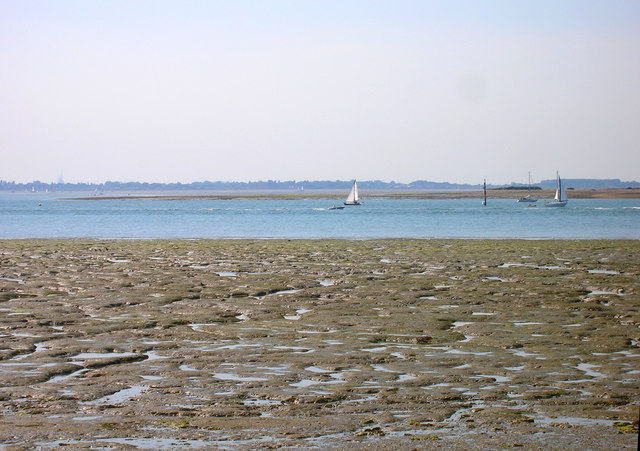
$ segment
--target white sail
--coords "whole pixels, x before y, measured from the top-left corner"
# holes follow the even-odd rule
[[[358,182],[354,181],[352,188],[344,203],[346,205],[358,205],[360,204],[359,199],[357,183]]]
[[[555,207],[563,207],[567,204],[568,198],[565,190],[562,184],[561,178],[557,172],[557,186],[555,196],[553,202],[546,202],[544,206]]]
[[[557,187],[554,199],[558,202],[563,202],[567,200],[567,195],[565,190],[563,186],[562,187],[562,182],[558,174],[557,177]]]

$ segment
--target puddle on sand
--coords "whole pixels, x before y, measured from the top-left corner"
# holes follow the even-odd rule
[[[306,329],[308,330],[299,330],[295,331],[298,333],[305,334],[331,334],[336,333],[339,331],[335,329],[323,330],[310,330]],[[337,344],[342,344],[338,342]]]
[[[264,296],[277,296],[282,295],[293,294],[297,293],[301,291],[301,289],[287,289],[289,290],[285,290],[277,291],[272,293],[268,293],[267,295]]]
[[[268,406],[266,407],[273,406],[282,405],[282,401],[277,400],[261,399],[246,399],[248,400],[243,400],[242,403],[246,406]]]
[[[526,358],[530,357],[534,357],[537,359],[544,360],[547,358],[543,357],[540,357],[539,354],[533,353],[529,353],[525,351],[521,350],[517,350],[511,349],[510,352],[517,356]]]
[[[467,325],[474,324],[474,322],[457,321],[453,322],[451,329],[452,328],[462,327]]]
[[[204,327],[211,326],[216,326],[219,324],[213,323],[201,323],[195,324],[197,323],[191,323],[193,324],[189,324],[189,327],[196,332],[205,332],[201,329]]]
[[[594,378],[599,379],[607,377],[607,375],[596,371],[593,371],[592,368],[600,368],[598,367],[600,366],[586,363],[581,363],[576,366],[576,368],[581,371],[584,371],[586,375]]]
[[[124,389],[110,395],[91,401],[84,402],[80,402],[80,404],[93,405],[106,405],[119,404],[127,401],[139,395],[143,392],[149,388],[142,386],[133,386],[126,389]]]
[[[291,320],[299,320],[303,314],[310,312],[312,311],[309,309],[299,309],[297,310],[296,311],[296,315],[284,315],[284,319]]]
[[[397,382],[404,382],[416,379],[416,376],[414,376],[407,374],[401,374],[396,381]]]
[[[619,274],[619,272],[614,270],[596,269],[592,269],[587,271],[590,273],[595,274],[608,274],[612,275]]]
[[[160,376],[150,375],[141,375],[140,377],[145,380],[152,381],[156,381],[163,380],[164,378]]]
[[[506,282],[509,280],[494,276],[488,276],[484,278],[487,280],[494,281],[504,282]]]
[[[345,375],[342,373],[332,373],[328,375],[332,377],[332,380],[321,380],[303,379],[296,383],[289,384],[290,386],[298,388],[307,388],[316,385],[332,385],[346,383],[343,379]]]
[[[82,360],[103,359],[114,358],[129,357],[139,355],[133,352],[111,353],[97,353],[85,352],[72,357],[73,360]]]
[[[223,380],[241,382],[252,382],[267,381],[267,378],[255,377],[244,377],[231,373],[214,373],[213,376],[218,379]]]
[[[618,420],[593,419],[576,417],[566,417],[562,416],[554,417],[550,417],[539,414],[532,414],[531,416],[534,420],[536,424],[547,426],[553,424],[568,424],[572,426],[613,426]]]
[[[517,267],[535,267],[535,266],[531,264],[519,263],[504,263],[498,266],[498,267],[502,268]]]
[[[431,390],[435,388],[444,388],[449,387],[453,384],[449,383],[436,383],[438,384],[434,384],[427,386],[420,387],[423,389],[426,390]]]
[[[480,374],[478,377],[494,379],[496,383],[505,383],[511,381],[510,377],[497,375],[489,375]]]
[[[314,366],[308,366],[310,367],[306,367],[305,370],[315,373],[331,373],[331,370],[329,370]]]
[[[152,351],[150,351],[146,353],[147,358],[146,361],[147,362],[155,360],[165,359],[170,358],[166,356],[162,356]]]
[[[462,355],[466,355],[483,356],[492,355],[492,352],[490,351],[479,352],[465,351],[458,349],[450,349],[444,352],[447,354]]]
[[[335,285],[333,281],[325,280],[319,280],[317,281],[321,284],[319,285],[326,287]]]
[[[389,369],[382,365],[371,365],[372,368],[376,371],[390,373],[399,373],[399,371],[397,371]]]
[[[72,420],[75,421],[92,421],[104,418],[104,416],[98,415],[97,416],[93,416],[77,417],[73,417]]]
[[[49,383],[55,383],[64,381],[70,378],[73,378],[85,373],[89,371],[89,369],[83,368],[76,371],[66,375],[62,375],[56,376],[52,378],[47,381]]]
[[[21,279],[14,278],[0,277],[0,280],[3,280],[11,282],[15,282],[19,284],[24,284],[24,281]]]
[[[49,349],[47,346],[42,343],[36,343],[35,345],[35,349],[33,352],[15,357],[13,360],[23,360],[28,358],[32,356],[36,353],[45,350]]]
[[[381,352],[386,350],[389,348],[386,346],[382,346],[378,347],[370,348],[365,348],[361,349],[361,351],[368,352]]]
[[[315,352],[315,350],[307,347],[291,346],[286,346],[282,345],[280,346],[276,346],[272,349],[281,350],[289,350],[296,354],[307,354]]]

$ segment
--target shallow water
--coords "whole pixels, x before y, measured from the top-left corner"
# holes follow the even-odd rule
[[[510,199],[494,199],[484,208],[477,199],[448,199],[444,200],[422,199],[370,199],[364,205],[335,212],[326,210],[333,203],[331,199],[263,200],[245,199],[223,200],[67,200],[79,194],[33,193],[0,193],[0,238],[72,238],[77,237],[100,238],[392,238],[400,237],[523,238],[640,238],[640,200],[572,199],[565,209],[526,208]],[[116,264],[128,264],[128,259],[119,256],[111,260]],[[381,262],[392,263],[392,259],[382,258]]]

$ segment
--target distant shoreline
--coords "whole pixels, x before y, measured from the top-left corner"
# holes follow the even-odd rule
[[[289,200],[312,199],[339,199],[346,196],[343,191],[310,190],[305,192],[296,192],[288,193],[280,191],[271,191],[233,192],[198,194],[180,194],[170,193],[138,194],[99,195],[67,198],[71,200],[210,200],[257,199],[272,199]],[[361,190],[361,197],[375,199],[457,199],[482,198],[482,191],[474,190],[444,190],[440,191],[428,190],[403,191],[387,190]],[[569,199],[640,199],[640,188],[615,188],[611,189],[576,189],[567,191]],[[486,191],[488,199],[517,199],[526,195],[527,190],[515,190],[491,189]],[[555,190],[536,190],[532,194],[539,199],[552,199],[555,194]]]

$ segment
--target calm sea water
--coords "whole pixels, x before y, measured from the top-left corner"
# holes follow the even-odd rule
[[[362,206],[347,207],[343,210],[328,210],[332,205],[341,201],[330,199],[268,200],[186,200],[174,201],[152,200],[67,200],[59,193],[1,193],[0,198],[0,238],[390,238],[405,237],[428,238],[565,238],[569,239],[618,238],[640,239],[640,199],[622,200],[571,199],[566,208],[545,208],[540,200],[536,209],[512,200],[489,200],[488,206],[483,207],[478,199],[451,200],[365,199]]]

